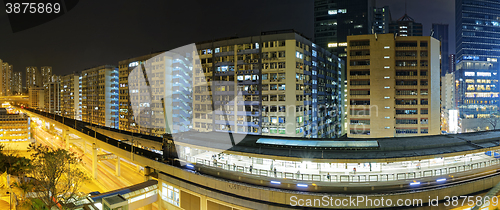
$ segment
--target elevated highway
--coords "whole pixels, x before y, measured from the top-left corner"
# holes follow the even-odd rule
[[[294,196],[299,198],[322,199],[326,194],[334,199],[344,199],[348,196],[359,195],[374,199],[383,197],[387,199],[420,199],[426,203],[429,197],[443,198],[450,195],[465,195],[489,189],[500,181],[500,177],[497,170],[500,163],[496,157],[496,152],[499,148],[499,131],[443,136],[431,136],[423,138],[419,141],[415,138],[406,138],[379,140],[380,147],[375,150],[330,150],[309,148],[281,147],[257,144],[256,137],[250,137],[225,150],[219,134],[205,134],[195,133],[183,135],[183,142],[176,142],[178,156],[185,163],[184,167],[177,167],[162,162],[162,154],[157,148],[162,146],[158,138],[134,135],[135,147],[125,141],[133,138],[126,133],[102,129],[92,130],[88,124],[33,110],[26,110],[30,116],[40,118],[63,128],[64,132],[77,135],[86,141],[94,143],[96,148],[101,148],[134,163],[151,168],[153,173],[161,183],[167,183],[181,189],[181,208],[183,200],[199,201],[201,206],[211,205],[216,200],[218,204],[243,209],[247,208],[268,209],[289,209]],[[356,206],[315,206],[327,208],[375,208],[375,206],[361,204]],[[213,141],[212,148],[196,142]],[[301,172],[294,172],[300,165]],[[271,168],[277,168],[276,176]],[[350,167],[359,167],[353,172]]]

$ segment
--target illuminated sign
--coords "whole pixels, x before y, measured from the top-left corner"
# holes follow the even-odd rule
[[[338,43],[338,46],[347,46],[347,42],[341,42],[343,43]]]
[[[450,133],[457,133],[458,131],[458,110],[449,110],[449,118],[448,122],[449,130]]]
[[[492,62],[497,62],[497,58],[487,58],[487,61]]]
[[[337,43],[330,43],[329,42],[328,47],[337,47]]]
[[[477,72],[477,76],[485,76],[490,77],[491,75],[491,73],[489,72]]]
[[[134,62],[129,63],[129,67],[133,67],[138,66],[139,62],[136,61]]]
[[[465,76],[475,76],[475,72],[465,72]]]

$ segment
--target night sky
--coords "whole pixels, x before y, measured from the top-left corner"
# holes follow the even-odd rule
[[[36,27],[13,34],[2,3],[0,9],[0,59],[14,65],[14,71],[22,71],[24,76],[26,66],[53,66],[54,74],[63,75],[106,64],[118,65],[118,61],[162,50],[167,50],[196,42],[225,37],[259,35],[261,31],[288,29],[294,29],[313,39],[313,0],[266,1],[262,0],[244,1],[210,1],[202,0],[192,1],[186,0],[182,1],[96,0],[80,0],[77,6],[63,16]],[[421,0],[417,1],[408,1],[408,14],[417,21],[424,24],[424,35],[430,35],[431,22],[450,23],[450,52],[454,52],[454,0]],[[377,7],[389,5],[394,20],[404,15],[404,0],[377,0]]]

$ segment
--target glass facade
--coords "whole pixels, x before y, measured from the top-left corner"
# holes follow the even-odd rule
[[[496,61],[500,56],[500,28],[500,1],[469,0],[456,0],[456,22],[456,53],[457,63],[463,60],[486,61]]]
[[[449,63],[449,35],[448,31],[449,25],[447,24],[439,24],[433,23],[432,26],[433,35],[432,36],[441,42],[441,76],[444,76],[445,74],[450,72]]]
[[[457,66],[457,71],[455,72],[457,105],[459,109],[460,117],[463,119],[478,118],[488,118],[492,112],[498,110],[498,98],[499,94],[498,85],[498,64],[496,63],[480,61],[461,61]]]
[[[347,48],[347,35],[353,35],[370,34],[372,29],[373,17],[373,9],[375,5],[374,0],[352,0],[348,1],[342,0],[315,0],[314,11],[314,18],[315,42],[321,47],[326,49],[338,57],[347,57],[346,46]]]

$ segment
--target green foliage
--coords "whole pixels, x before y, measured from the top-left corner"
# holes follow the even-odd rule
[[[76,197],[81,186],[89,179],[83,171],[78,167],[80,164],[82,159],[75,153],[62,149],[56,149],[45,146],[37,145],[30,145],[29,151],[33,151],[31,162],[33,169],[30,174],[33,179],[30,186],[29,182],[26,187],[27,190],[36,193],[38,198],[44,202],[50,210],[53,206],[60,205],[64,207],[69,200]]]
[[[4,150],[5,149],[4,145],[0,145],[0,172],[2,173],[7,172],[12,175],[17,176],[22,176],[28,173],[31,167],[30,162],[30,160],[24,157],[19,157],[17,154],[9,152]]]

